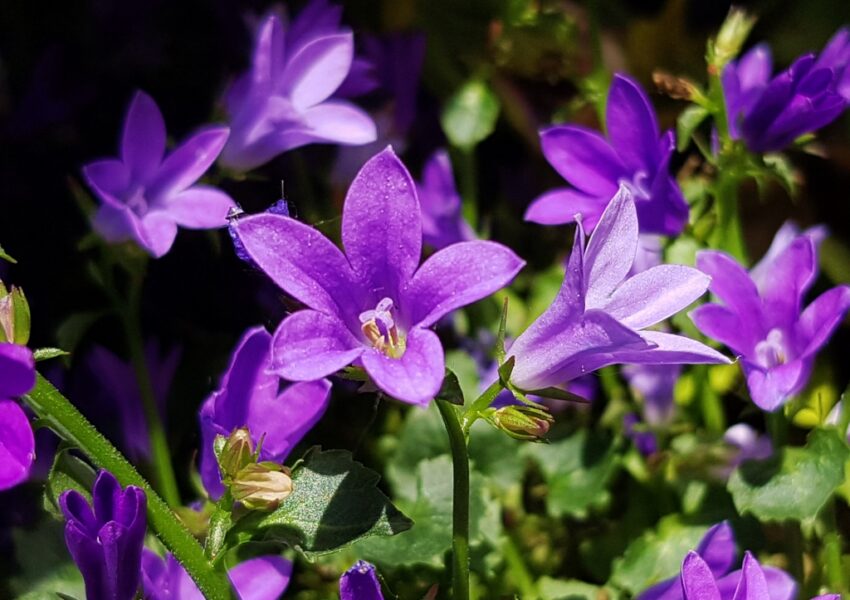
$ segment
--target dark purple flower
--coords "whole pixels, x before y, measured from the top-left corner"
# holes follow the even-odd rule
[[[0,490],[9,489],[26,480],[29,475],[35,456],[35,442],[32,429],[26,413],[13,399],[30,391],[35,383],[35,372],[33,356],[30,350],[23,346],[10,343],[0,343]]]
[[[369,563],[361,560],[356,563],[340,577],[339,590],[340,588],[340,600],[383,600],[380,583],[378,580],[375,567]]]
[[[268,15],[256,31],[251,69],[236,79],[227,92],[224,101],[231,123],[231,135],[221,157],[222,165],[244,171],[260,166],[283,152],[311,143],[363,144],[373,141],[376,136],[375,125],[369,115],[348,101],[331,98],[349,74],[354,60],[354,43],[352,31],[339,27],[340,8],[319,0],[312,3],[294,20],[286,32],[279,17],[273,14]]]
[[[606,115],[607,139],[598,132],[576,125],[553,126],[541,132],[542,150],[548,161],[573,187],[552,190],[534,200],[525,214],[525,219],[542,224],[560,224],[572,222],[579,213],[588,232],[595,227],[610,200],[624,184],[631,192],[638,210],[641,232],[674,235],[680,233],[687,220],[688,209],[679,186],[667,170],[675,146],[674,133],[670,131],[660,134],[655,114],[647,96],[637,83],[621,74],[614,77],[608,96]]]
[[[729,133],[733,139],[742,139],[753,152],[779,151],[804,134],[812,132],[830,123],[844,111],[850,100],[850,32],[842,27],[833,37],[819,57],[809,54],[800,57],[786,70],[771,79],[772,59],[770,48],[765,44],[757,45],[736,61],[730,62],[723,71],[722,81],[729,119]]]
[[[81,493],[70,489],[60,496],[60,506],[66,520],[65,539],[69,552],[83,576],[87,597],[108,600],[129,600],[134,599],[139,586],[142,550],[146,527],[146,497],[143,490],[134,486],[129,486],[123,490],[113,474],[101,470],[94,484],[91,505]]]
[[[256,557],[243,562],[229,570],[228,575],[240,600],[277,600],[288,587],[292,570],[292,563],[288,560],[276,555]],[[149,600],[204,600],[204,596],[179,562],[169,553],[165,559],[148,549],[144,549],[141,562],[142,585],[145,598]]]
[[[625,434],[632,442],[639,452],[645,456],[652,455],[658,451],[658,444],[654,433],[643,428],[640,418],[634,413],[627,413],[623,418],[623,429]]]
[[[135,95],[129,107],[122,132],[120,158],[103,159],[84,165],[83,173],[89,185],[102,202],[93,220],[93,226],[109,242],[134,240],[154,257],[161,257],[169,251],[176,236],[178,226],[195,229],[206,229],[225,226],[227,213],[234,205],[232,199],[222,191],[206,185],[193,185],[207,170],[217,158],[227,139],[229,131],[226,127],[207,127],[192,136],[166,156],[166,130],[161,112],[152,98],[140,90]]]
[[[827,341],[850,307],[850,286],[838,286],[824,293],[803,310],[803,298],[817,277],[817,250],[811,233],[803,233],[788,243],[782,242],[784,249],[769,256],[768,260],[755,268],[758,281],[730,256],[719,251],[703,251],[697,255],[697,267],[712,277],[710,289],[724,304],[704,304],[691,313],[692,320],[704,334],[723,343],[739,355],[753,402],[766,411],[775,411],[804,387],[810,375],[816,353]]]
[[[350,187],[343,207],[342,230],[344,253],[317,230],[288,217],[265,214],[242,218],[232,224],[248,255],[280,287],[308,307],[285,318],[277,330],[272,349],[272,370],[285,379],[296,381],[319,380],[352,363],[361,365],[380,389],[404,402],[426,405],[439,390],[445,371],[444,353],[438,337],[430,328],[445,314],[488,296],[508,284],[525,263],[506,247],[489,241],[471,241],[448,246],[420,265],[422,241],[421,214],[415,186],[406,168],[389,147],[366,163]]]
[[[702,295],[708,286],[709,278],[695,269],[680,265],[659,265],[628,278],[636,253],[638,241],[638,217],[630,189],[622,185],[606,209],[586,246],[584,228],[580,222],[562,286],[552,305],[514,342],[507,354],[516,361],[511,377],[512,382],[521,389],[530,390],[561,385],[575,378],[608,365],[620,363],[646,364],[725,363],[729,360],[705,345],[685,337],[647,329],[683,309]]]
[[[247,331],[240,340],[232,356],[230,365],[222,378],[220,388],[206,400],[200,411],[202,442],[200,465],[201,476],[205,487],[212,498],[217,499],[224,491],[216,458],[213,449],[216,435],[228,436],[235,429],[247,426],[255,447],[262,440],[260,459],[281,463],[293,448],[323,415],[328,405],[331,384],[326,380],[296,383],[280,391],[279,377],[268,370],[272,367],[271,348],[271,336],[263,327],[256,327]]]
[[[416,185],[422,213],[422,222],[423,242],[437,249],[456,243],[475,239],[475,232],[463,217],[461,197],[457,190],[448,153],[442,149],[434,152],[424,167],[421,182]]]

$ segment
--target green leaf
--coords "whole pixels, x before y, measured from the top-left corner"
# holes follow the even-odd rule
[[[457,376],[450,370],[446,369],[444,379],[441,388],[435,398],[435,400],[443,400],[458,406],[463,406],[464,402],[464,395]]]
[[[471,80],[462,86],[448,101],[441,116],[441,123],[444,131],[451,144],[468,152],[493,132],[500,109],[498,99],[485,82],[480,80]]]
[[[762,520],[804,519],[814,517],[844,479],[844,465],[850,458],[850,449],[840,434],[835,429],[820,429],[812,432],[805,447],[786,447],[779,454],[764,461],[748,461],[739,466],[731,475],[727,487],[740,514],[750,513]]]
[[[554,579],[545,575],[539,580],[537,585],[540,597],[544,600],[595,600],[600,597],[600,588],[591,584],[577,580],[564,580]]]
[[[799,185],[799,176],[795,171],[793,165],[787,157],[781,154],[768,154],[764,156],[764,162],[770,175],[779,182],[789,195],[793,198],[797,196]]]
[[[378,474],[353,460],[349,452],[341,450],[322,451],[314,446],[292,469],[293,491],[274,512],[244,521],[265,535],[265,539],[279,541],[300,549],[309,557],[333,552],[363,538],[395,535],[410,528],[412,524],[376,486],[380,478]]]
[[[61,349],[49,347],[47,348],[42,348],[36,349],[33,353],[34,360],[38,362],[64,356],[69,356],[69,353]]]
[[[11,263],[16,264],[17,262],[16,260],[5,252],[2,246],[0,246],[0,259],[4,260]]]
[[[691,105],[682,112],[677,120],[677,150],[682,153],[689,146],[691,138],[694,132],[700,125],[710,114],[709,110],[699,105]]]
[[[58,451],[55,457],[45,486],[44,505],[46,510],[59,520],[63,519],[59,506],[59,498],[62,493],[70,489],[76,490],[89,500],[91,499],[91,492],[96,476],[94,469],[84,461],[70,453],[69,449]]]

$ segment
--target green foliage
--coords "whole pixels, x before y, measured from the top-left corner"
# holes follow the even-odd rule
[[[89,500],[91,499],[91,491],[96,477],[95,471],[89,464],[72,454],[70,450],[66,449],[58,451],[55,457],[45,486],[44,505],[46,510],[59,520],[63,519],[59,506],[59,498],[66,490],[76,490]]]
[[[17,261],[12,257],[8,254],[6,253],[2,246],[0,246],[0,259],[4,260],[11,263],[17,263]]]
[[[451,144],[465,151],[470,151],[493,132],[500,111],[499,101],[493,92],[485,82],[476,78],[465,83],[448,101],[441,116],[442,127]]]
[[[697,105],[692,105],[683,111],[679,116],[677,120],[677,150],[681,152],[685,151],[690,143],[692,136],[696,130],[710,115],[710,111],[704,107]]]
[[[62,525],[48,518],[33,530],[14,529],[12,533],[15,546],[15,559],[19,568],[8,582],[12,597],[22,600],[55,600],[59,592],[79,599],[86,598],[82,577],[75,564],[71,561],[64,543]]]
[[[59,357],[65,356],[69,356],[69,353],[59,348],[48,347],[46,348],[42,348],[36,349],[33,353],[34,360],[37,362],[48,360]]]

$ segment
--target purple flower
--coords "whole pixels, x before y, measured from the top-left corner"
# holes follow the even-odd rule
[[[271,371],[294,382],[321,379],[352,363],[362,366],[381,390],[402,401],[425,405],[438,393],[445,371],[443,350],[437,335],[430,329],[443,315],[487,296],[508,284],[525,263],[503,245],[487,241],[470,241],[448,246],[420,265],[422,239],[421,216],[415,186],[406,168],[389,147],[366,163],[350,187],[343,207],[342,230],[343,253],[317,230],[288,217],[265,214],[238,219],[232,225],[250,258],[281,288],[308,307],[285,318],[273,339]]]
[[[227,127],[205,127],[166,155],[166,130],[161,112],[152,98],[140,90],[135,95],[129,107],[122,132],[120,158],[103,159],[84,165],[83,173],[90,187],[102,202],[93,220],[93,227],[109,242],[134,240],[154,257],[161,257],[169,251],[176,236],[178,226],[195,229],[206,229],[225,226],[227,213],[234,205],[232,199],[220,190],[206,185],[193,185],[209,168],[221,152],[229,133]]]
[[[340,600],[382,600],[384,599],[374,566],[367,562],[361,560],[356,563],[341,576],[339,585],[340,593]]]
[[[260,459],[281,463],[293,448],[323,415],[327,407],[331,385],[327,380],[297,383],[279,391],[279,377],[268,370],[271,366],[271,336],[263,327],[255,327],[247,331],[240,340],[234,352],[228,369],[222,378],[220,388],[206,400],[200,411],[202,442],[200,472],[205,487],[213,499],[220,497],[224,490],[213,447],[216,435],[228,436],[234,429],[247,426],[255,447],[262,438]]]
[[[30,350],[23,346],[10,343],[0,343],[0,490],[9,489],[26,480],[29,475],[35,456],[35,442],[32,429],[26,413],[12,398],[25,394],[35,385],[35,372],[33,356]]]
[[[339,9],[320,0],[311,4],[292,23],[287,33],[277,15],[269,14],[257,30],[251,68],[234,82],[227,92],[224,100],[231,124],[231,135],[221,157],[222,165],[244,171],[260,166],[283,152],[311,143],[332,143],[358,145],[373,141],[376,136],[375,125],[369,115],[351,103],[341,99],[330,99],[350,73],[354,59],[354,40],[351,30],[339,28]]]
[[[722,82],[729,120],[729,133],[733,139],[742,139],[753,152],[768,152],[781,150],[802,135],[816,130],[830,123],[844,111],[850,101],[850,70],[846,69],[850,61],[850,31],[841,28],[833,37],[819,57],[809,54],[800,57],[786,70],[771,79],[772,63],[771,51],[766,44],[757,45],[736,61],[730,62],[723,71]]]
[[[60,495],[60,505],[66,521],[65,530],[66,545],[83,577],[88,598],[116,600],[134,599],[140,582],[141,555],[146,528],[146,497],[143,489],[130,485],[123,491],[113,474],[101,470],[94,484],[91,506],[83,495],[75,490],[69,490]]]
[[[650,364],[721,363],[730,362],[724,356],[700,343],[685,337],[647,329],[686,307],[702,295],[708,286],[709,278],[695,269],[680,265],[659,265],[626,279],[632,267],[638,245],[638,217],[629,187],[622,186],[603,213],[585,248],[585,230],[580,222],[562,286],[552,305],[515,341],[507,354],[516,360],[511,381],[521,389],[532,390],[561,385],[575,378],[605,366],[618,363]]]
[[[416,185],[422,212],[422,223],[423,241],[437,250],[455,243],[475,239],[475,232],[463,217],[461,198],[456,188],[450,160],[447,152],[441,148],[433,153],[424,167],[421,182]]]
[[[682,370],[681,365],[674,364],[624,365],[622,372],[634,395],[640,398],[643,402],[643,415],[645,420],[652,425],[659,425],[669,422],[673,415],[674,407],[674,388]]]
[[[681,577],[674,577],[653,586],[638,595],[636,600],[685,600],[689,598],[712,598],[716,600],[744,600],[735,592],[739,585],[746,586],[750,584],[752,564],[748,561],[749,551],[745,556],[743,569],[730,572],[737,556],[734,533],[727,521],[712,526],[702,539],[696,550],[689,553],[684,562]],[[797,585],[791,577],[780,569],[759,566],[765,584],[759,589],[764,589],[770,595],[757,598],[759,600],[792,600],[796,597]],[[709,590],[710,595],[697,596],[693,593],[699,589],[698,585]],[[756,596],[750,596],[749,600],[756,600]]]
[[[554,126],[541,132],[542,151],[549,162],[573,187],[552,190],[534,200],[525,214],[525,219],[542,224],[560,224],[572,222],[579,213],[588,232],[595,227],[607,205],[620,186],[627,186],[634,197],[639,217],[641,232],[674,235],[680,233],[688,218],[688,208],[676,181],[668,172],[668,165],[675,146],[674,133],[670,131],[660,134],[655,114],[647,96],[637,83],[621,74],[614,77],[609,93],[606,113],[607,139],[597,132],[577,125]]]
[[[292,562],[277,555],[268,555],[255,558],[245,561],[229,570],[228,575],[240,600],[277,600],[288,587],[292,570]],[[141,562],[142,585],[145,598],[151,600],[203,600],[204,596],[189,575],[175,558],[170,554],[164,559],[148,549],[144,549]]]
[[[723,441],[739,450],[731,463],[731,467],[735,467],[743,462],[750,460],[761,460],[769,458],[773,452],[772,442],[768,436],[762,435],[745,423],[739,423],[727,429],[723,437]]]
[[[723,343],[739,355],[753,401],[763,410],[775,411],[804,387],[809,377],[817,351],[824,346],[850,306],[850,286],[838,286],[824,293],[803,310],[803,298],[817,276],[817,250],[811,234],[804,233],[789,243],[755,269],[757,280],[730,256],[719,251],[703,251],[697,255],[697,267],[712,277],[710,289],[724,304],[705,304],[691,313],[692,320],[704,334]]]
[[[642,428],[640,419],[635,413],[627,413],[623,418],[623,429],[625,434],[632,442],[640,453],[646,456],[656,453],[658,450],[658,445],[655,434]]]

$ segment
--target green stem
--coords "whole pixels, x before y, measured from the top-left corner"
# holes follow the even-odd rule
[[[784,413],[781,409],[774,412],[765,414],[766,422],[766,427],[770,436],[775,452],[781,448],[786,445],[788,434],[788,422],[785,417]]]
[[[835,510],[836,510],[835,502],[833,500],[823,508],[824,524],[828,530],[823,538],[825,571],[829,589],[835,593],[844,593],[846,589],[846,583],[842,560],[842,539],[837,527]]]
[[[437,399],[437,404],[449,438],[453,464],[453,551],[452,556],[453,600],[469,600],[469,513],[470,479],[469,462],[466,438],[460,424],[455,406],[449,402]]]
[[[39,374],[34,389],[22,399],[62,438],[77,447],[89,457],[95,465],[112,473],[123,486],[134,485],[143,489],[147,497],[147,508],[149,524],[166,547],[184,567],[208,600],[231,600],[231,586],[225,574],[216,572],[206,559],[202,548],[150,485],[109,441],[100,434],[91,424],[54,386]]]
[[[735,173],[730,173],[728,169],[721,168],[714,189],[715,205],[717,221],[710,240],[712,247],[727,251],[742,263],[747,264],[746,251],[740,219],[738,201],[738,189],[740,181]]]
[[[463,201],[462,208],[464,217],[476,230],[480,230],[481,224],[478,220],[478,194],[477,165],[475,151],[475,147],[467,149],[459,149],[456,154],[456,165],[458,181],[461,196]]]
[[[521,553],[513,539],[508,533],[503,537],[502,548],[502,554],[506,562],[511,575],[520,591],[520,597],[527,600],[531,600],[539,597],[532,575],[526,565]]]
[[[788,521],[786,529],[787,535],[787,555],[789,563],[788,566],[789,573],[800,583],[801,588],[805,586],[805,578],[803,548],[803,537],[799,521]]]
[[[493,401],[503,388],[501,381],[497,380],[486,389],[465,411],[462,418],[462,431],[467,435],[472,425],[480,416],[483,411],[488,408]]]

